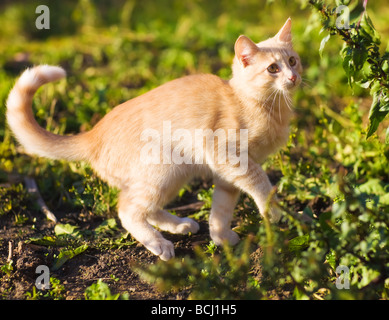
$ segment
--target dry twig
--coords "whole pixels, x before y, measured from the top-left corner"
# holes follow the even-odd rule
[[[36,198],[36,200],[42,212],[46,215],[47,219],[48,219],[56,223],[57,222],[57,218],[55,216],[49,209],[46,205],[40,194],[36,183],[34,179],[29,177],[25,177],[24,179],[27,190],[30,194],[33,194]]]
[[[12,259],[13,253],[13,242],[11,241],[9,241],[9,248],[7,260],[8,264]]]

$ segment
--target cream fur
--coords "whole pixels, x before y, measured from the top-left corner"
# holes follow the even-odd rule
[[[31,108],[33,94],[42,84],[65,77],[65,71],[59,67],[39,66],[25,71],[16,83],[9,96],[7,103],[7,118],[10,127],[19,141],[29,153],[55,159],[80,160],[88,161],[97,173],[111,185],[121,189],[118,210],[123,227],[148,249],[164,260],[174,257],[174,244],[163,237],[152,225],[173,233],[196,233],[200,226],[192,219],[173,216],[162,208],[173,199],[182,185],[196,175],[205,174],[212,175],[216,181],[212,208],[209,221],[211,238],[218,244],[228,241],[233,245],[240,239],[230,226],[235,205],[240,191],[246,192],[253,197],[261,213],[265,211],[268,197],[272,187],[266,174],[260,165],[268,155],[276,151],[288,140],[289,124],[293,112],[290,105],[291,93],[300,82],[301,65],[298,55],[293,51],[291,41],[291,22],[289,18],[276,36],[258,44],[241,35],[235,45],[235,56],[233,64],[233,77],[229,82],[212,75],[192,75],[169,82],[143,95],[123,103],[112,110],[89,132],[72,136],[59,136],[42,129],[35,121]],[[247,172],[243,176],[232,162],[219,163],[210,159],[210,153],[220,154],[224,141],[217,141],[213,148],[204,145],[204,162],[199,164],[179,164],[171,163],[147,164],[140,156],[145,145],[141,134],[150,129],[163,136],[163,121],[170,123],[172,130],[183,129],[193,135],[197,129],[211,130],[248,129],[248,150],[240,150],[239,139],[237,147],[241,153],[248,152]],[[281,215],[275,207],[271,207],[269,213],[271,221],[277,222]],[[269,74],[267,67],[275,62],[281,71],[276,74]],[[297,63],[293,67],[288,64],[289,56],[295,56]],[[163,156],[164,144],[160,149],[161,160]],[[189,157],[195,159],[193,147]],[[178,147],[177,141],[172,147]]]

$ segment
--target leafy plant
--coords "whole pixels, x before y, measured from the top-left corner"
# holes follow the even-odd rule
[[[1,266],[0,271],[1,269],[2,273],[4,273],[8,275],[10,275],[14,268],[13,267],[13,261],[11,260],[9,261],[3,265]]]
[[[126,300],[128,300],[128,295],[112,294],[108,285],[101,280],[103,279],[99,279],[97,282],[86,288],[84,296],[85,295],[85,300],[117,300],[120,298]]]
[[[321,0],[308,0],[312,7],[320,12],[322,19],[323,30],[325,30],[330,34],[323,38],[320,49],[322,51],[326,42],[329,40],[330,36],[340,36],[344,43],[343,47],[340,53],[343,60],[343,67],[346,73],[350,87],[356,84],[362,87],[370,90],[370,95],[374,98],[370,108],[369,120],[369,124],[367,132],[367,138],[375,133],[379,125],[385,118],[389,111],[389,50],[381,54],[380,47],[381,42],[380,37],[372,22],[367,12],[367,0],[364,1],[364,9],[360,15],[359,20],[351,24],[347,28],[337,25],[338,17],[336,7],[331,7]],[[336,5],[349,5],[352,1],[346,0],[344,1],[338,1]],[[386,143],[389,144],[389,128],[386,129]]]
[[[117,200],[118,191],[114,188],[109,188],[107,184],[100,180],[98,177],[91,173],[91,169],[86,167],[85,179],[76,184],[75,183],[69,191],[75,195],[76,204],[82,206],[84,210],[90,211],[96,214],[101,215],[110,211],[115,208]]]
[[[217,297],[220,299],[242,299],[258,297],[258,294],[251,285],[252,281],[250,274],[250,247],[252,238],[248,238],[234,250],[228,246],[223,247],[222,253],[216,254],[213,246],[211,255],[207,255],[200,247],[195,248],[196,258],[185,257],[184,259],[172,259],[166,262],[160,261],[146,268],[142,267],[135,268],[143,278],[154,283],[162,290],[175,290],[189,287],[191,291],[189,299],[213,299]]]
[[[27,300],[61,300],[65,297],[63,295],[65,292],[65,287],[61,284],[60,280],[54,277],[50,277],[50,290],[37,290],[36,286],[33,286],[32,290],[30,293],[29,291],[25,293]]]
[[[33,200],[31,196],[27,192],[21,183],[15,185],[0,187],[0,216],[12,213],[15,215],[15,223],[22,223],[27,218],[22,214],[29,209],[34,209]]]
[[[343,199],[334,204],[332,210],[323,213],[309,222],[302,222],[297,215],[284,207],[283,227],[270,226],[263,222],[259,224],[258,234],[254,237],[250,236],[235,249],[225,246],[219,251],[212,248],[211,255],[207,255],[208,249],[196,248],[196,258],[173,259],[167,262],[160,261],[146,268],[137,268],[142,277],[154,283],[162,290],[176,290],[190,287],[190,299],[208,299],[215,297],[222,299],[269,299],[274,294],[284,294],[289,291],[295,299],[370,299],[387,298],[389,293],[389,273],[388,250],[389,230],[387,226],[389,207],[368,209],[368,199],[372,196],[360,192],[351,187],[352,181],[339,175],[339,191]],[[334,283],[339,276],[336,272],[337,266],[348,266],[350,273],[350,289],[346,291],[339,290]],[[258,249],[258,245],[264,253],[254,260],[253,255]],[[255,278],[251,276],[259,267],[260,275]]]
[[[65,287],[61,284],[60,280],[54,277],[50,277],[50,286],[51,288],[48,294],[49,296],[50,297],[57,300],[62,299],[63,299],[63,295],[65,292]]]
[[[200,189],[198,194],[197,196],[198,200],[203,201],[204,203],[200,209],[200,210],[190,216],[190,217],[198,220],[201,219],[207,219],[211,208],[213,191],[214,191],[214,186],[213,186],[207,190],[203,189]]]

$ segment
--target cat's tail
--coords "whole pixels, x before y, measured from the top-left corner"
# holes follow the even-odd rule
[[[22,145],[27,153],[49,158],[54,159],[79,160],[87,160],[88,156],[88,143],[84,134],[80,134],[72,136],[63,136],[54,134],[46,130],[39,126],[34,117],[32,110],[32,104],[33,96],[40,86],[46,83],[60,79],[66,76],[66,72],[60,67],[45,65],[41,65],[33,68],[28,69],[22,74],[9,94],[7,101],[7,111],[6,115],[9,126],[18,140]]]

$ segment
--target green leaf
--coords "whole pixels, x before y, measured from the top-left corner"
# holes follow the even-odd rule
[[[57,258],[56,258],[52,267],[52,271],[56,271],[57,270],[67,261],[78,255],[88,249],[89,246],[87,244],[83,244],[85,245],[82,245],[73,250],[62,250],[59,254]]]
[[[288,244],[289,250],[294,253],[299,252],[303,250],[309,246],[309,241],[310,239],[309,234],[307,234],[305,235],[296,237],[290,240]]]
[[[337,265],[336,260],[336,252],[332,249],[330,249],[330,252],[326,255],[326,259],[328,263],[331,267],[331,268],[335,270]]]
[[[54,231],[57,236],[70,235],[74,237],[80,237],[81,233],[80,235],[79,227],[68,224],[57,224],[54,229]]]
[[[360,25],[360,31],[362,35],[369,39],[369,41],[374,43],[376,44],[380,44],[380,37],[378,33],[375,29],[373,24],[370,18],[366,12],[365,12],[362,17]]]
[[[58,239],[55,237],[49,236],[45,236],[41,238],[31,238],[27,241],[30,243],[43,246],[61,246],[66,245],[66,241],[61,240],[63,239]]]
[[[383,64],[382,65],[382,70],[387,73],[389,72],[389,62],[388,60],[384,60]]]
[[[309,297],[297,286],[296,285],[293,292],[293,296],[298,300],[309,300]]]
[[[368,56],[368,52],[365,48],[361,47],[363,48],[355,48],[352,53],[352,59],[354,66],[355,70],[361,70]]]
[[[382,103],[379,109],[380,112],[389,112],[389,103],[387,102],[383,102],[385,103]]]
[[[341,55],[343,59],[342,65],[347,77],[349,86],[352,88],[353,80],[355,72],[352,62],[352,52],[351,48],[347,47],[342,48]]]
[[[371,81],[367,81],[365,82],[358,82],[357,84],[361,87],[365,89],[369,88]]]
[[[383,120],[388,112],[389,111],[384,112],[380,111],[381,106],[380,101],[380,93],[376,92],[375,92],[373,97],[373,101],[370,109],[369,118],[369,123],[368,127],[367,138],[368,138],[374,133],[375,133],[379,125]]]
[[[319,52],[320,56],[321,58],[322,56],[322,55],[324,48],[326,44],[330,38],[331,35],[329,34],[323,38],[320,44]]]
[[[347,209],[347,204],[343,201],[338,201],[334,203],[332,207],[332,211],[333,215],[332,218],[338,218],[343,216]]]
[[[365,183],[360,185],[358,188],[359,191],[364,192],[368,194],[382,195],[386,193],[380,179],[376,178],[370,178],[370,179],[365,182]]]
[[[374,97],[374,95],[379,93],[381,89],[381,83],[380,85],[379,81],[373,81],[372,84],[370,91],[370,95]]]
[[[94,230],[96,234],[97,235],[106,234],[108,233],[113,234],[113,230],[114,231],[118,229],[117,224],[115,218],[112,218],[108,219],[102,223]]]

